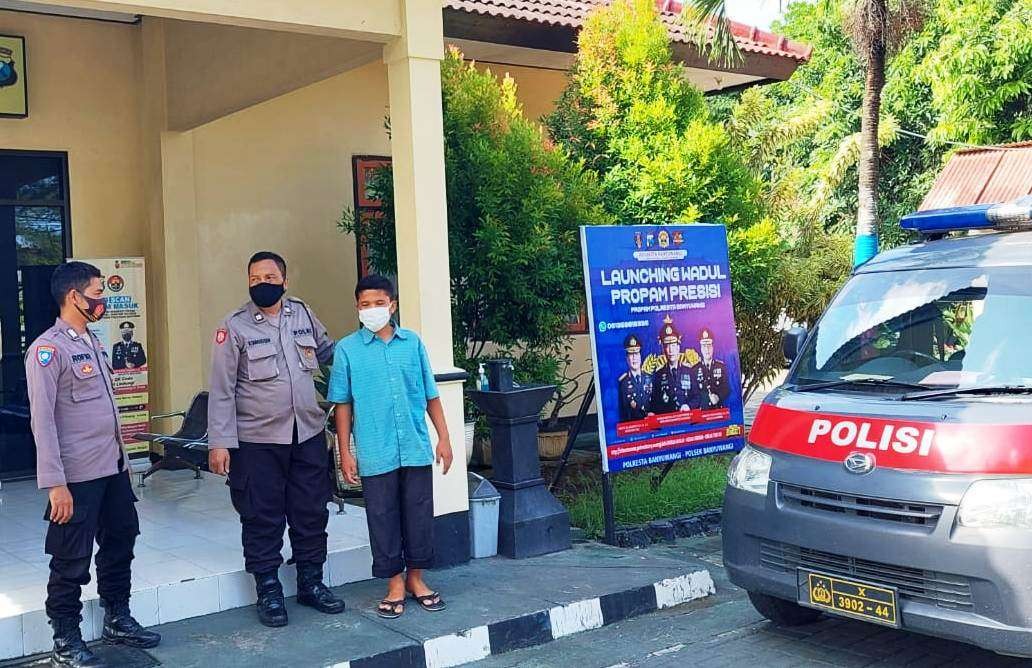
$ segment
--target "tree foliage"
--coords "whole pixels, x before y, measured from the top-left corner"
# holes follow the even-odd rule
[[[578,231],[579,225],[605,224],[609,219],[600,205],[601,196],[596,175],[547,142],[539,125],[526,119],[516,98],[516,83],[507,76],[501,83],[489,72],[480,72],[454,49],[446,56],[441,68],[452,311],[456,363],[473,371],[490,342],[525,359],[547,377],[535,380],[555,380],[559,365],[541,363],[541,359],[561,359],[567,321],[578,313],[584,298]],[[389,167],[375,172],[370,181],[371,194],[385,203],[383,217],[364,220],[347,211],[342,219],[342,227],[367,241],[371,267],[380,273],[397,274],[393,184]]]
[[[988,144],[1032,139],[1032,6],[1032,0],[929,0],[921,4],[922,27],[916,32],[903,31],[890,40],[879,132],[881,167],[878,189],[879,233],[883,246],[896,245],[908,239],[898,226],[899,216],[915,209],[930,187],[957,142]],[[775,31],[813,46],[812,57],[788,81],[750,90],[729,99],[711,98],[711,108],[729,122],[748,112],[742,132],[763,135],[771,125],[790,127],[792,136],[780,144],[780,153],[764,167],[772,182],[794,184],[796,204],[812,204],[812,221],[820,230],[843,234],[852,228],[857,210],[856,183],[863,71],[847,34],[849,22],[844,20],[854,0],[819,0],[789,4],[784,22],[773,27]],[[758,127],[749,124],[757,114],[762,120]],[[822,119],[817,123],[807,122],[816,115]],[[776,208],[775,218],[785,218]],[[910,134],[927,135],[928,140]]]
[[[787,247],[767,209],[762,175],[745,157],[733,134],[711,115],[701,92],[686,79],[683,66],[673,60],[668,34],[651,0],[617,0],[593,11],[580,33],[576,60],[567,86],[554,112],[544,119],[552,138],[599,175],[605,208],[620,224],[656,224],[718,222],[727,225],[733,289],[746,393],[771,378],[783,364],[774,323],[781,314],[772,306],[777,279],[784,276],[782,265]]]

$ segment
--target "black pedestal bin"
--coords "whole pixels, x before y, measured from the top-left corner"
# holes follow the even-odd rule
[[[555,391],[555,386],[524,386],[510,391],[479,391],[468,394],[487,417],[491,428],[491,457],[494,474],[491,481],[501,495],[498,544],[498,554],[512,558],[525,558],[568,549],[571,545],[569,515],[564,507],[549,491],[541,474],[537,443],[539,412]]]

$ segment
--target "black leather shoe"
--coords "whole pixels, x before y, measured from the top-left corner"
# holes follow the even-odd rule
[[[105,665],[101,659],[92,653],[82,638],[79,624],[81,620],[74,618],[51,619],[51,624],[54,629],[54,648],[51,654],[51,666],[66,668],[99,668]]]
[[[110,644],[122,644],[136,648],[147,649],[155,647],[160,643],[161,637],[158,633],[146,630],[131,616],[128,601],[115,603],[101,601],[105,610],[104,625],[102,635],[102,640]]]
[[[277,571],[272,571],[267,573],[255,575],[257,596],[257,609],[259,620],[263,625],[270,627],[281,627],[287,625],[288,619],[282,585],[278,577]]]
[[[322,564],[307,562],[297,562],[298,580],[297,603],[310,607],[327,614],[339,614],[345,610],[345,602],[333,595],[323,581],[323,569]]]

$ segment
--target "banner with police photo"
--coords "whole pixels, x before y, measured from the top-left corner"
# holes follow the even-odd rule
[[[607,473],[706,455],[737,451],[743,444],[744,432],[740,366],[733,312],[726,232],[722,225],[696,224],[690,225],[581,227],[581,238],[596,387],[603,468]]]
[[[130,454],[148,452],[148,443],[134,440],[133,434],[149,431],[149,392],[146,311],[145,268],[144,258],[103,258],[82,260],[98,267],[103,275],[103,295],[106,305],[105,316],[98,322],[87,325],[102,342],[113,371],[114,391],[118,408],[123,439]]]

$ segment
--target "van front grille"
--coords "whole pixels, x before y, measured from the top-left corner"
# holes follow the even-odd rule
[[[933,531],[943,511],[943,506],[939,505],[882,499],[871,497],[833,492],[778,482],[778,491],[783,504],[800,508],[844,514],[884,521],[900,523],[923,527],[929,532]]]
[[[768,568],[784,572],[794,572],[799,568],[847,578],[851,577],[871,584],[897,588],[901,598],[951,609],[968,610],[973,606],[970,584],[966,577],[860,559],[772,541],[760,541],[761,563]]]

